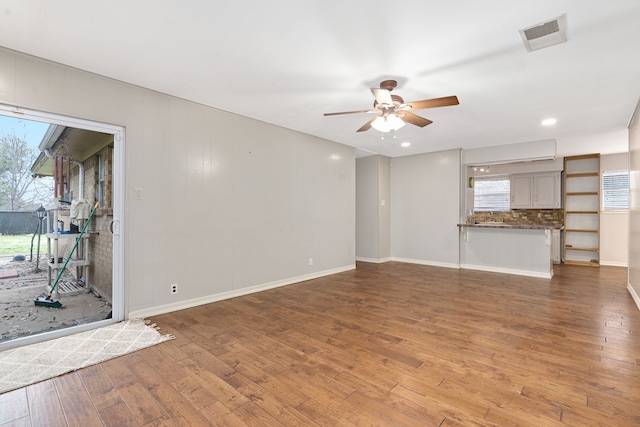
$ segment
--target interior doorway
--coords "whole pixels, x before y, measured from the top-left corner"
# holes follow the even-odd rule
[[[124,207],[124,154],[125,132],[122,126],[84,120],[50,113],[0,105],[0,116],[44,125],[47,129],[38,146],[38,156],[30,168],[34,176],[53,177],[53,197],[42,204],[46,214],[42,222],[42,237],[47,243],[44,260],[40,257],[41,268],[46,272],[40,284],[37,278],[27,284],[31,287],[22,294],[22,303],[29,306],[28,315],[23,314],[15,321],[28,322],[30,317],[34,319],[33,333],[20,333],[8,339],[0,339],[0,350],[32,343],[95,328],[124,319],[123,217]],[[61,303],[62,308],[36,306],[33,301],[38,295],[49,295]],[[42,322],[47,319],[54,319],[48,326]],[[33,290],[32,299],[25,296]],[[4,292],[0,288],[0,301]]]

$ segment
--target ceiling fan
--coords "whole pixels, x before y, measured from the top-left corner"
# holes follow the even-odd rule
[[[395,95],[391,95],[391,91],[397,87],[397,81],[393,80],[385,80],[380,83],[380,88],[372,88],[370,89],[375,99],[373,109],[342,112],[326,113],[323,116],[329,116],[359,113],[378,113],[375,117],[371,119],[356,131],[361,132],[366,131],[372,127],[381,132],[387,132],[399,129],[407,123],[422,127],[429,125],[432,121],[412,113],[411,111],[415,110],[447,106],[458,105],[459,102],[456,96],[443,97],[405,103],[402,97]]]

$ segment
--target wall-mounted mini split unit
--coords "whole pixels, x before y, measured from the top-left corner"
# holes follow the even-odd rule
[[[557,148],[557,144],[555,139],[541,140],[517,143],[468,149],[462,150],[462,164],[473,166],[484,165],[482,166],[505,164],[540,161],[552,161],[556,160]]]
[[[528,52],[530,52],[563,43],[567,41],[567,20],[566,13],[560,16],[551,20],[539,23],[519,31],[524,44]]]

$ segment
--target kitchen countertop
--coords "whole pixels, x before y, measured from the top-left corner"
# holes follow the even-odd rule
[[[556,229],[560,230],[564,229],[564,224],[519,224],[499,222],[483,222],[478,224],[472,223],[458,224],[459,227],[491,228],[500,228],[523,229],[539,229],[543,230],[548,229]]]

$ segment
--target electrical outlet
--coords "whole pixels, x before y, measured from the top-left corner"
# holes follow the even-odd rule
[[[170,293],[173,294],[177,294],[178,292],[178,285],[174,283],[170,285]]]
[[[313,264],[313,258],[309,258],[308,263],[309,266],[312,266]]]

